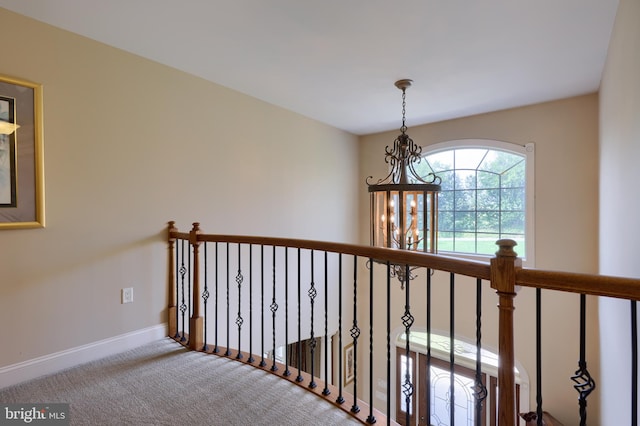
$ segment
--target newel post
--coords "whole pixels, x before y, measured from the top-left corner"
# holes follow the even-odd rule
[[[169,337],[176,337],[178,333],[178,329],[177,324],[178,320],[177,311],[177,296],[175,282],[176,284],[175,267],[175,243],[176,239],[172,234],[178,230],[175,226],[175,221],[170,221],[168,224],[168,301],[169,299],[168,308],[168,331]]]
[[[195,222],[189,236],[189,240],[193,250],[193,279],[192,304],[193,308],[192,315],[190,319],[189,336],[189,348],[193,350],[201,350],[204,346],[203,318],[200,314],[201,293],[200,286],[200,259],[199,250],[200,242],[198,238],[200,232],[199,223]]]
[[[517,242],[507,239],[503,239],[496,242],[499,247],[495,258],[491,258],[491,287],[496,290],[499,300],[498,304],[499,314],[499,341],[498,348],[499,356],[498,379],[498,424],[502,426],[512,426],[516,424],[515,383],[514,310],[514,299],[516,295],[516,271],[522,267],[521,261],[513,249]]]

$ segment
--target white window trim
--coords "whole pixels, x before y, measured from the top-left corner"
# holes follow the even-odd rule
[[[535,219],[535,145],[533,141],[523,145],[508,142],[489,139],[459,139],[446,141],[430,145],[423,146],[422,156],[453,149],[474,148],[482,148],[495,149],[513,152],[524,156],[526,164],[525,209],[526,213],[525,224],[525,247],[526,257],[522,257],[523,265],[527,267],[535,267],[535,231],[534,227]],[[488,261],[492,256],[476,254],[470,254],[454,252],[442,252],[442,254],[450,254],[454,256],[473,260]],[[514,250],[518,252],[517,245]]]

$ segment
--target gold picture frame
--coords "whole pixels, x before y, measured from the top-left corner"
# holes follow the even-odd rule
[[[355,378],[355,357],[354,344],[350,343],[344,347],[344,354],[343,358],[344,362],[344,386],[346,386],[353,382]]]
[[[19,79],[0,75],[0,229],[40,228],[45,226],[44,201],[44,176],[42,116],[42,85]]]

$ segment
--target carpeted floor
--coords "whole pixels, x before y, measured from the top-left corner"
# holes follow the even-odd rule
[[[348,414],[314,394],[264,371],[225,358],[188,351],[171,339],[167,338],[142,347],[86,364],[49,376],[0,390],[0,403],[50,403],[61,402],[70,404],[72,425],[350,425],[361,424]]]

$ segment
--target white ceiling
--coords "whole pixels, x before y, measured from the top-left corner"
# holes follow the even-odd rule
[[[407,126],[416,125],[594,92],[598,90],[617,7],[617,0],[316,0],[0,0],[0,6],[50,24],[173,67],[356,134],[364,134],[399,128],[401,119],[401,93],[393,84],[397,79],[410,78],[415,83],[407,92]]]

